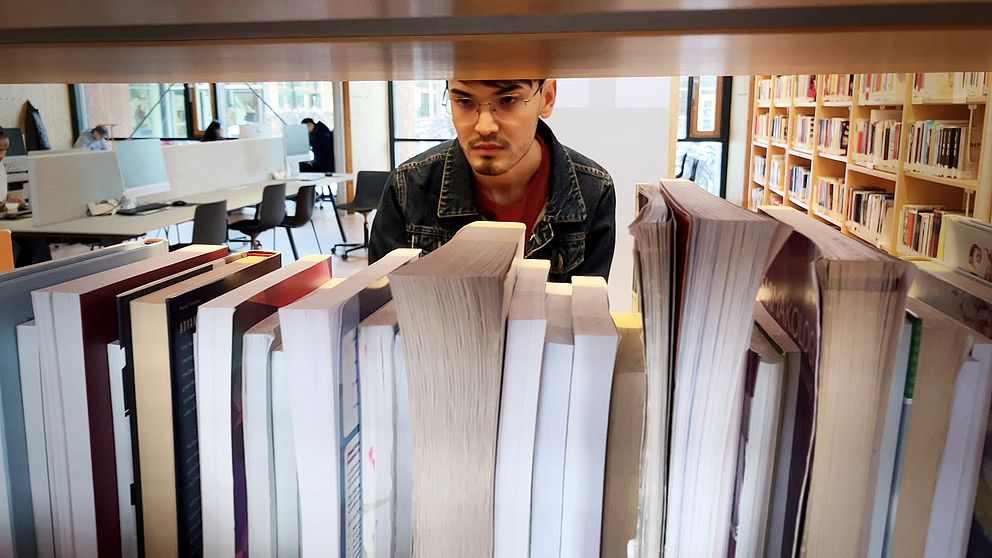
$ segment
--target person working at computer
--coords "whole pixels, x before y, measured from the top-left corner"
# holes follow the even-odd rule
[[[10,145],[10,140],[4,130],[0,128],[0,200],[7,200],[8,185],[7,180],[6,168],[3,164],[3,160]]]
[[[395,248],[414,247],[430,252],[447,242],[464,225],[481,219],[520,222],[526,226],[525,257],[550,260],[550,281],[566,282],[577,275],[609,277],[615,242],[615,194],[611,175],[592,160],[559,143],[544,119],[551,115],[556,99],[557,81],[549,80],[449,81],[446,102],[458,139],[445,142],[399,165],[390,176],[373,223],[369,249],[369,262],[374,262]]]
[[[74,149],[81,149],[93,151],[105,151],[109,150],[109,144],[107,140],[109,136],[109,132],[105,126],[99,125],[89,130],[83,132],[74,144]]]
[[[333,145],[333,131],[320,121],[315,121],[311,118],[304,118],[300,123],[306,125],[308,130],[310,147],[313,153],[313,161],[309,163],[300,163],[301,170],[305,172],[331,172],[335,171]]]
[[[220,122],[216,120],[212,120],[204,132],[201,141],[206,142],[215,141],[224,139]]]

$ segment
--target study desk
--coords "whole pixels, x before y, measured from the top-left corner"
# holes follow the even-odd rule
[[[106,245],[145,235],[149,232],[192,220],[197,204],[227,200],[228,211],[256,205],[261,202],[264,187],[285,182],[287,196],[295,195],[300,188],[307,185],[330,186],[356,179],[354,174],[335,174],[314,180],[268,180],[242,186],[206,192],[181,198],[189,205],[174,206],[147,214],[130,216],[118,215],[82,218],[35,227],[30,218],[14,220],[0,220],[0,227],[10,230],[14,237],[45,237],[51,239],[65,239],[90,242],[97,241]],[[332,204],[337,214],[336,202],[331,198]]]

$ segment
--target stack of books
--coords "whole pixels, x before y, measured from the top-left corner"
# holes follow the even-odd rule
[[[765,79],[761,79],[757,81],[757,100],[760,102],[764,101],[769,103],[772,99],[772,93],[773,81],[770,77]]]
[[[816,189],[817,203],[819,208],[829,212],[842,215],[845,213],[845,209],[847,194],[844,178],[840,177],[821,177],[817,179]]]
[[[830,74],[825,76],[823,83],[823,98],[824,102],[849,102],[853,99],[854,78],[854,74]]]
[[[939,120],[914,121],[910,124],[906,160],[904,166],[906,170],[934,176],[962,179],[974,178],[977,174],[978,161],[981,142],[972,140],[972,129],[967,121]]]
[[[901,73],[877,73],[873,74],[861,74],[861,88],[859,94],[860,102],[867,104],[883,104],[887,103],[900,104],[904,102],[904,93],[906,75]]]
[[[908,204],[903,207],[900,226],[900,238],[901,246],[919,255],[936,258],[938,254],[938,250],[943,218],[948,213],[941,206],[912,204]]]
[[[875,237],[884,236],[891,223],[891,213],[894,203],[894,194],[874,189],[859,189],[851,191],[851,202],[847,216],[848,221],[859,226],[861,233]]]
[[[819,151],[836,155],[846,155],[848,142],[849,130],[849,121],[845,118],[819,118],[817,125],[818,129],[817,134],[817,144]]]
[[[785,171],[785,156],[780,154],[771,155],[771,160],[769,170],[768,186],[782,194],[783,191],[783,185],[782,187]]]
[[[813,74],[805,74],[795,76],[795,90],[794,103],[815,103],[817,99],[817,75]]]
[[[761,140],[767,140],[769,136],[769,130],[768,126],[769,116],[766,112],[766,114],[759,114],[754,116],[753,134],[756,139]]]
[[[871,110],[869,120],[860,119],[855,122],[852,139],[854,147],[853,161],[869,166],[875,166],[895,171],[899,158],[902,129],[901,110]]]
[[[772,118],[771,139],[774,141],[786,143],[788,139],[788,115],[777,115]]]
[[[790,104],[792,98],[793,84],[793,76],[789,75],[783,75],[775,77],[775,105],[786,106]]]
[[[812,153],[815,138],[814,131],[815,118],[811,115],[797,115],[794,121],[794,127],[792,135],[792,142],[794,148]]]
[[[945,73],[915,73],[912,95],[913,102],[919,104],[949,104],[964,103],[984,98],[988,92],[988,74],[984,72],[949,72]]]
[[[808,202],[809,198],[810,190],[811,173],[809,168],[799,165],[795,165],[790,168],[789,185],[790,198],[791,197],[803,202]]]
[[[753,166],[753,171],[754,181],[759,184],[763,184],[766,168],[766,158],[759,155],[754,155]]]

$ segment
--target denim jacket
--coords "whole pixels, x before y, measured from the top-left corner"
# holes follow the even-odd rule
[[[539,120],[537,133],[545,140],[552,158],[548,201],[525,246],[525,257],[550,260],[550,281],[568,282],[573,275],[598,276],[608,279],[614,251],[615,235],[615,194],[611,176],[598,164],[558,142],[547,125]],[[471,222],[484,219],[477,207],[473,184],[473,172],[457,140],[449,140],[399,165],[388,179],[371,231],[369,261],[374,262],[395,248],[416,247],[428,253],[450,240],[460,228]]]

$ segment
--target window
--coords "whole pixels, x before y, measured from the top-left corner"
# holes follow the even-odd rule
[[[113,138],[141,137],[186,138],[189,133],[185,84],[167,84],[141,83],[137,84],[89,84],[76,86],[76,102],[79,121],[77,125],[80,131],[99,125],[107,126]]]
[[[261,124],[269,128],[274,135],[280,135],[284,120],[286,124],[299,124],[303,118],[312,118],[317,121],[322,121],[333,129],[334,118],[333,105],[333,82],[255,82],[251,83],[216,83],[218,116],[227,137],[239,137],[239,125],[249,123]]]
[[[399,81],[391,83],[390,91],[392,156],[394,166],[442,142],[456,137],[450,116],[444,106],[445,80],[435,81]]]
[[[723,93],[730,90],[732,78],[713,76],[682,76],[680,80],[679,111],[677,127],[676,162],[675,175],[691,180],[716,195],[724,196],[726,191],[725,179],[727,162],[727,144],[729,137],[729,95],[725,97]]]

